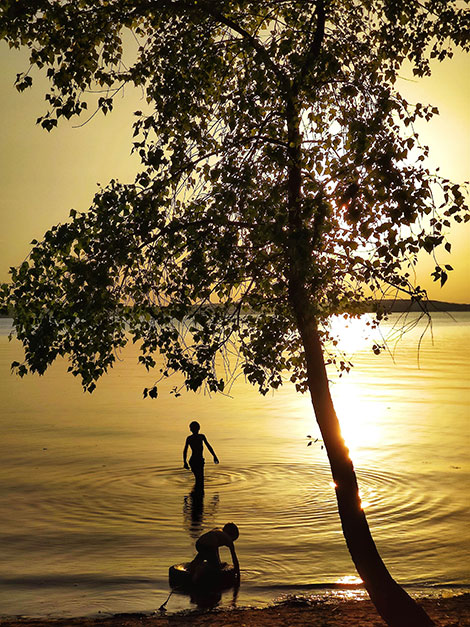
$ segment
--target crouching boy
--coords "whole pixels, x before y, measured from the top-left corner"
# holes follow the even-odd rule
[[[200,536],[195,545],[197,552],[196,556],[192,562],[190,567],[196,575],[198,567],[205,561],[212,566],[220,569],[222,565],[220,560],[219,547],[226,547],[230,550],[236,577],[239,578],[240,574],[239,564],[234,545],[234,541],[238,538],[239,534],[238,527],[233,523],[227,523],[222,529],[216,528]]]

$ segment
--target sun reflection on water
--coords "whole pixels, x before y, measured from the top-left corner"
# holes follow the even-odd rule
[[[350,355],[364,349],[373,343],[371,339],[377,335],[377,331],[373,329],[373,318],[368,314],[364,314],[357,318],[352,318],[342,315],[335,315],[330,318],[330,332],[337,342],[336,349]]]
[[[355,575],[347,575],[349,576],[344,576],[337,579],[335,583],[342,585],[349,586],[349,585],[354,586],[363,584],[363,581],[359,576]]]
[[[380,447],[385,435],[383,418],[387,408],[386,404],[378,398],[364,398],[369,394],[365,384],[351,374],[350,374],[335,382],[332,388],[332,392],[334,403],[340,424],[343,438],[353,461],[366,449]]]
[[[349,575],[338,578],[335,582],[335,584],[339,589],[336,594],[340,595],[343,600],[359,600],[364,593],[363,586],[364,588],[363,580],[356,575]]]
[[[363,370],[353,368],[349,373],[339,376],[335,369],[331,367],[329,373],[332,382],[331,390],[335,407],[341,427],[342,434],[346,445],[354,462],[361,461],[366,449],[370,450],[380,447],[385,438],[384,423],[384,418],[387,408],[382,396],[375,396],[369,381]],[[345,316],[333,316],[330,321],[330,329],[337,341],[335,349],[344,352],[346,359],[352,359],[353,364],[357,364],[359,359],[370,352],[374,344],[381,343],[379,332],[372,326],[372,318],[368,313],[356,318],[349,318]],[[363,508],[368,505],[368,501],[363,501]]]

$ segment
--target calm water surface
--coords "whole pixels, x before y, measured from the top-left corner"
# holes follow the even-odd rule
[[[0,540],[2,548],[0,571],[0,615],[81,615],[102,612],[153,611],[168,597],[168,566],[193,557],[195,539],[206,530],[232,520],[240,526],[240,537],[236,544],[242,568],[242,584],[236,599],[231,591],[224,593],[219,605],[263,605],[286,594],[343,594],[327,590],[330,584],[356,575],[342,536],[326,455],[319,441],[309,447],[307,436],[319,437],[309,400],[287,386],[265,399],[240,379],[233,387],[232,398],[185,393],[177,399],[168,394],[175,381],[154,401],[142,399],[142,389],[153,380],[136,362],[135,347],[128,347],[114,371],[102,381],[92,396],[83,394],[78,381],[66,374],[66,364],[58,363],[43,377],[16,378],[10,374],[10,362],[22,357],[19,343],[7,341],[12,321],[0,319],[0,390],[1,410],[0,471]],[[344,348],[353,355],[353,373],[339,379],[332,371],[332,393],[357,472],[366,513],[380,553],[395,578],[413,594],[439,594],[470,589],[470,559],[469,516],[470,314],[435,315],[432,336],[428,333],[417,350],[423,324],[410,331],[397,345],[390,338],[389,351],[375,357],[362,336],[362,324],[337,324]],[[182,451],[190,420],[197,419],[221,461],[216,467],[206,455],[206,489],[202,504],[192,496],[192,475],[182,468]],[[168,604],[169,612],[194,606],[187,596],[173,595]]]

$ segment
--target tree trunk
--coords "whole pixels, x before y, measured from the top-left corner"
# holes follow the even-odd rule
[[[286,121],[288,133],[288,178],[287,182],[289,218],[287,245],[288,287],[290,300],[305,350],[308,384],[316,417],[330,463],[344,536],[353,561],[378,612],[390,627],[430,627],[435,625],[424,611],[392,578],[382,560],[373,541],[360,500],[354,467],[343,439],[330,394],[322,347],[315,319],[310,310],[311,289],[306,288],[305,270],[311,259],[311,234],[302,217],[302,164],[300,122],[300,116],[294,93],[288,93],[286,99]],[[321,231],[321,223],[327,215],[318,211],[315,222],[319,239]],[[316,241],[314,245],[318,248],[320,243]]]
[[[342,437],[339,422],[331,399],[321,343],[315,321],[302,316],[299,302],[294,304],[305,351],[309,387],[315,413],[329,460],[334,481],[339,512],[344,535],[351,557],[372,601],[380,615],[390,627],[430,627],[434,624],[424,611],[394,580],[389,573],[378,552],[368,526],[359,496],[355,471],[346,446]]]

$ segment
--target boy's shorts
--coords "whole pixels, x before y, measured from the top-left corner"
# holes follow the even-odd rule
[[[204,469],[204,459],[198,460],[200,459],[194,460],[190,459],[189,461],[189,465],[193,473],[196,474],[202,473]]]

